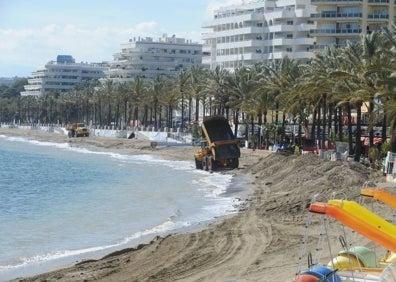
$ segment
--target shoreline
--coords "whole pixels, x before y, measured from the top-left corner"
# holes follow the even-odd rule
[[[30,141],[47,142],[64,144],[68,144],[72,147],[85,148],[91,151],[102,151],[112,153],[118,153],[128,155],[148,155],[157,157],[163,160],[182,161],[191,161],[193,164],[193,154],[195,149],[192,145],[186,144],[179,144],[161,145],[154,149],[151,148],[149,139],[141,137],[129,142],[134,144],[125,145],[126,138],[109,137],[79,138],[70,138],[59,131],[55,132],[50,132],[37,129],[33,130],[24,128],[0,128],[0,135],[16,138],[20,137]],[[190,226],[176,229],[168,232],[163,235],[148,235],[134,242],[108,250],[103,250],[85,255],[80,255],[75,258],[66,258],[64,263],[60,261],[48,262],[48,266],[36,266],[41,269],[25,277],[36,276],[45,273],[83,264],[119,254],[131,249],[130,245],[140,248],[140,247],[151,244],[153,240],[157,240],[178,234],[185,234],[194,232],[198,232],[208,227],[247,209],[251,201],[251,196],[254,191],[253,186],[245,190],[241,188],[244,185],[248,185],[249,178],[241,175],[237,177],[235,172],[230,171],[224,171],[220,174],[227,174],[232,176],[232,180],[226,191],[218,195],[234,199],[233,209],[230,209],[229,214],[202,221]],[[191,151],[191,155],[181,154],[176,154],[172,148],[172,153],[168,151],[167,147],[175,148],[180,146],[182,151]],[[23,274],[32,272],[24,270]],[[13,280],[17,281],[22,278],[14,278]],[[34,266],[29,266],[30,270]]]
[[[109,254],[99,259],[83,261],[75,265],[35,276],[16,279],[11,281],[173,281],[287,281],[293,278],[300,262],[299,255],[308,213],[307,207],[313,195],[320,193],[327,196],[334,192],[345,194],[349,199],[356,199],[364,183],[368,180],[386,185],[382,176],[358,164],[347,162],[329,162],[312,155],[298,156],[283,156],[279,154],[241,149],[240,169],[224,172],[233,174],[237,182],[242,177],[247,177],[252,188],[252,196],[246,209],[229,217],[219,219],[214,222],[194,231],[153,238],[148,244],[141,244]],[[66,142],[73,145],[134,154],[152,154],[168,160],[192,160],[195,148],[191,146],[175,146],[150,148],[149,141],[140,137],[130,140],[126,139],[93,137],[85,138],[74,138],[70,140],[66,137],[43,132],[23,132],[16,129],[0,129],[0,135],[10,135],[17,132],[22,136],[41,141]],[[311,226],[313,239],[318,238],[321,226],[316,223]],[[366,245],[371,243],[363,238],[358,242]]]

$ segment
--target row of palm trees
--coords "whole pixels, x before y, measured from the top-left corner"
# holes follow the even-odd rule
[[[38,97],[18,97],[6,103],[0,101],[0,118],[4,121],[11,120],[50,123],[81,121],[91,122],[99,126],[112,125],[119,128],[131,125],[129,121],[139,121],[139,125],[152,126],[156,129],[163,127],[185,127],[205,115],[223,115],[233,121],[235,133],[241,123],[251,130],[250,134],[263,135],[266,144],[273,142],[282,142],[286,137],[286,126],[291,123],[298,128],[297,141],[301,144],[304,133],[306,139],[314,140],[349,141],[349,151],[359,160],[362,152],[361,139],[363,125],[368,126],[369,146],[374,147],[374,126],[381,126],[383,143],[390,134],[392,151],[396,152],[396,134],[393,134],[396,126],[396,95],[395,91],[396,73],[396,38],[394,30],[385,30],[362,35],[359,43],[349,43],[343,47],[330,46],[317,53],[309,63],[305,64],[287,58],[267,63],[258,63],[252,66],[239,68],[232,72],[220,67],[210,70],[197,65],[186,71],[181,71],[175,79],[160,76],[152,80],[137,77],[132,83],[117,83],[109,78],[104,83],[94,82],[85,82],[66,94],[51,93]],[[260,130],[254,133],[254,123]],[[362,114],[362,109],[368,109],[367,113]],[[175,125],[175,120],[179,120],[179,124]]]

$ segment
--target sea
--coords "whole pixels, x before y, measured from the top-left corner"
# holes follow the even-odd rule
[[[0,136],[0,281],[29,276],[68,266],[86,259],[97,259],[114,251],[148,242],[155,237],[202,228],[217,218],[237,213],[241,194],[246,194],[248,187],[242,178],[234,179],[233,175],[228,173],[211,173],[195,169],[193,161],[170,161],[150,155],[121,154],[89,149],[66,143],[41,142],[19,137]]]

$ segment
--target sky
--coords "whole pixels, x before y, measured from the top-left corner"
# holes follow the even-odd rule
[[[203,32],[211,32],[201,28],[204,22],[213,18],[213,11],[222,6],[242,3],[242,0],[57,0],[0,0],[0,77],[29,77],[32,72],[45,65],[48,61],[55,60],[58,54],[71,55],[75,58],[76,62],[93,62],[112,61],[114,53],[120,52],[120,44],[125,42],[134,37],[150,37],[157,39],[163,35],[180,37],[192,40],[202,44],[201,36]]]

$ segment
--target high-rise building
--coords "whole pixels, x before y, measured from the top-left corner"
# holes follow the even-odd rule
[[[106,73],[108,79],[112,79],[115,81],[130,81],[137,77],[141,77],[151,79],[163,75],[170,77],[175,77],[182,69],[189,69],[194,65],[202,65],[202,45],[183,38],[171,37],[164,36],[155,41],[151,37],[143,38],[134,38],[125,43],[121,43],[121,52],[114,54],[114,61],[109,62],[110,68]]]
[[[311,16],[317,25],[316,29],[311,32],[311,36],[315,37],[315,43],[320,48],[330,45],[345,46],[347,41],[355,41],[359,40],[361,34],[366,34],[373,31],[377,31],[384,27],[390,27],[395,21],[395,0],[312,0],[312,4],[316,6],[317,12]]]
[[[315,24],[311,19],[311,14],[315,12],[315,7],[311,5],[309,0],[299,0],[273,1],[263,0],[233,6],[223,7],[214,12],[214,18],[203,25],[204,28],[211,28],[212,32],[203,34],[204,43],[204,52],[211,55],[203,57],[203,63],[209,64],[211,68],[219,66],[229,69],[234,69],[246,65],[251,65],[257,62],[276,59],[280,59],[286,56],[297,59],[309,59],[313,57],[311,48],[314,44],[314,38],[310,37],[310,31],[315,28]]]
[[[203,34],[204,43],[203,48],[204,53],[203,62],[212,68],[219,66],[229,69],[234,69],[246,65],[251,65],[258,62],[280,59],[286,56],[292,59],[307,61],[314,57],[314,51],[328,45],[335,44],[340,47],[348,40],[354,41],[359,40],[360,34],[380,29],[381,27],[388,26],[395,22],[395,0],[390,0],[257,0],[225,7],[215,10],[213,19],[202,25],[212,31]]]
[[[55,92],[64,93],[74,88],[78,84],[84,81],[101,78],[105,76],[104,72],[107,67],[99,63],[75,63],[75,59],[70,55],[58,55],[56,61],[50,61],[42,68],[32,73],[31,77],[28,78],[28,85],[24,85],[25,91],[21,92],[21,96],[39,96],[46,93]]]

